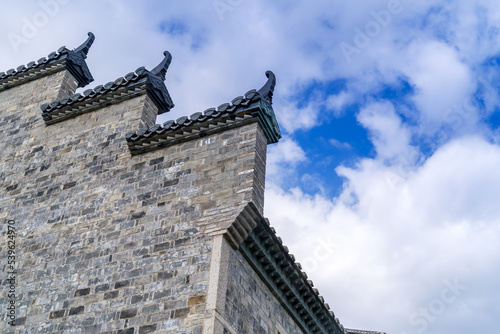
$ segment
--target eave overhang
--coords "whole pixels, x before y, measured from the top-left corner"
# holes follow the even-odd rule
[[[268,82],[258,92],[254,89],[249,91],[243,96],[238,96],[229,103],[225,103],[216,108],[209,108],[202,113],[198,112],[188,117],[184,116],[174,120],[167,121],[162,125],[156,124],[151,127],[128,132],[126,138],[131,154],[135,155],[182,142],[202,137],[236,127],[255,122],[260,124],[266,136],[268,144],[275,143],[282,137],[272,106],[272,94],[276,81],[275,76],[271,71],[267,71]]]
[[[147,94],[158,108],[158,114],[168,112],[174,105],[166,87],[163,81],[166,69],[170,63],[171,55],[165,51],[165,58],[156,68],[151,71],[146,70],[143,66],[137,69],[137,70],[104,85],[100,85],[92,89],[85,90],[83,94],[77,93],[69,98],[65,98],[41,105],[43,119],[47,125],[54,124],[79,115],[93,111],[112,104],[121,102],[131,98]],[[157,69],[161,65],[161,70]]]
[[[276,235],[276,231],[270,226],[269,221],[260,215],[253,204],[249,203],[242,211],[232,225],[226,231],[225,236],[233,248],[238,249],[280,302],[304,333],[316,334],[320,333],[327,334],[346,334],[344,328],[324,300],[305,273],[301,271],[301,265],[295,262],[294,256],[290,254],[287,247],[283,245],[282,240]]]
[[[49,54],[47,57],[41,58],[36,62],[34,61],[30,62],[26,65],[21,65],[15,69],[11,69],[5,72],[0,72],[0,91],[6,90],[40,78],[66,69],[77,79],[78,87],[84,87],[94,80],[89,70],[85,60],[89,50],[95,38],[95,36],[89,31],[87,40],[77,48],[73,50],[69,50],[63,46],[56,51]]]

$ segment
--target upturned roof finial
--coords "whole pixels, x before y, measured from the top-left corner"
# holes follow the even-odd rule
[[[79,53],[85,60],[87,57],[88,52],[93,43],[95,39],[95,35],[91,32],[89,32],[88,35],[89,36],[85,42],[77,48],[75,49],[74,50],[75,53]]]
[[[172,58],[171,54],[167,51],[163,51],[165,52],[163,53],[165,57],[160,64],[159,64],[150,72],[152,73],[159,77],[163,80],[165,80],[165,76],[168,68],[171,62]]]
[[[276,77],[272,71],[269,70],[265,73],[268,79],[268,80],[264,86],[258,91],[258,93],[262,98],[267,99],[271,104],[272,102],[272,98],[274,90],[276,83]]]

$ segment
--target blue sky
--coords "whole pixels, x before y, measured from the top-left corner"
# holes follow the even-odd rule
[[[180,2],[150,1],[146,2],[45,0],[2,3],[3,18],[0,24],[0,62],[4,71],[49,54],[64,44],[73,49],[85,39],[88,30],[97,35],[87,61],[95,79],[91,87],[111,81],[141,66],[151,69],[161,60],[165,49],[174,56],[165,82],[177,107],[156,121],[162,122],[219,105],[265,83],[265,71],[270,69],[278,76],[273,105],[284,136],[279,143],[268,147],[265,213],[346,327],[379,330],[394,334],[497,333],[500,291],[496,286],[500,275],[500,130],[499,96],[500,78],[500,2],[487,0],[421,1],[398,0],[302,1],[193,0]]]

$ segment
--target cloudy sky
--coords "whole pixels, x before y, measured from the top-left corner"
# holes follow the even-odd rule
[[[0,40],[0,71],[39,59],[63,45],[73,49],[85,40],[88,30],[97,36],[87,61],[94,76],[92,87],[115,79],[141,66],[151,69],[161,60],[165,49],[174,56],[165,82],[177,107],[156,121],[161,122],[219,105],[265,83],[265,70],[273,70],[278,79],[273,105],[284,136],[280,142],[269,147],[268,157],[265,213],[346,327],[385,331],[392,334],[498,333],[500,257],[500,110],[500,2],[493,0],[418,1],[402,0],[321,0],[311,1],[289,0],[105,1],[46,0],[40,1],[1,1]]]

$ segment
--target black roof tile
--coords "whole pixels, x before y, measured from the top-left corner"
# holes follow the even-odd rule
[[[263,127],[269,143],[277,142],[281,137],[279,127],[272,109],[272,96],[276,81],[275,75],[271,71],[267,71],[268,82],[258,91],[254,89],[250,90],[243,96],[239,96],[235,98],[229,103],[223,103],[219,107],[206,109],[203,113],[199,112],[194,113],[190,116],[183,116],[175,120],[170,120],[165,122],[161,125],[157,124],[149,128],[145,128],[129,132],[125,135],[130,149],[133,154],[137,154],[178,142],[191,139],[193,135],[204,135],[208,132],[216,132],[221,129],[240,124],[255,121],[259,121]]]
[[[70,50],[63,46],[56,51],[51,53],[46,57],[40,58],[37,62],[32,61],[25,65],[18,66],[17,69],[10,69],[5,72],[0,72],[0,91],[13,87],[38,78],[55,72],[60,67],[65,66],[76,79],[79,87],[83,87],[94,80],[89,70],[85,61],[89,50],[95,38],[94,34],[89,31],[87,40],[76,49]],[[51,65],[59,65],[55,67]]]
[[[299,326],[307,333],[347,334],[344,328],[316,288],[311,280],[307,280],[307,275],[303,272],[300,263],[295,262],[295,257],[283,243],[282,239],[276,234],[276,230],[271,226],[269,220],[261,216],[253,203],[249,203],[236,219],[235,223],[227,230],[228,240],[234,248],[239,248],[250,264],[263,279],[264,283],[270,286],[270,288],[288,310]]]
[[[171,54],[166,51],[164,53],[165,57],[159,65],[152,71],[148,71],[144,67],[140,67],[134,72],[130,72],[123,77],[117,78],[114,82],[109,82],[103,85],[99,85],[92,89],[85,90],[83,94],[77,93],[70,97],[54,101],[48,104],[41,104],[42,116],[47,124],[52,124],[75,116],[83,113],[95,110],[101,104],[95,100],[104,98],[113,101],[121,100],[132,97],[138,94],[135,90],[138,86],[143,88],[141,91],[148,94],[158,108],[158,113],[161,114],[169,111],[174,105],[166,87],[163,81],[164,76],[171,59]],[[118,90],[123,90],[128,92],[126,94],[116,97],[111,93]]]

